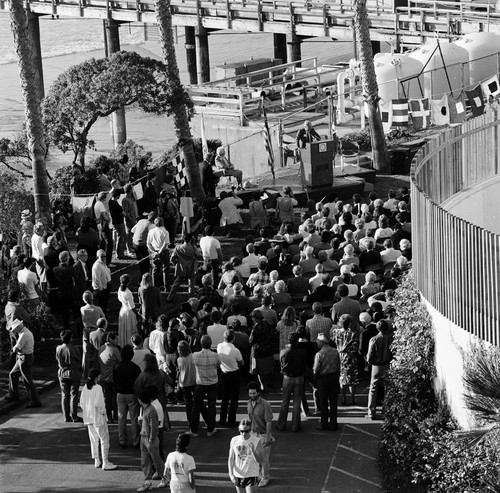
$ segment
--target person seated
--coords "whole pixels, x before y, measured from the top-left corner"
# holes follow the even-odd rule
[[[233,256],[230,260],[233,266],[234,270],[238,272],[243,281],[243,285],[247,281],[251,273],[251,269],[249,264],[242,262],[242,261],[239,257],[235,256]]]
[[[238,190],[243,190],[242,181],[243,171],[235,169],[234,165],[228,160],[225,154],[225,150],[222,146],[217,148],[215,162],[218,169],[219,170],[214,173],[218,176],[232,176],[236,177],[238,185]]]
[[[286,281],[293,276],[293,269],[292,256],[288,253],[283,252],[280,254],[278,268],[279,276],[282,280]]]
[[[335,224],[335,220],[330,216],[330,210],[328,207],[324,207],[322,211],[322,215],[319,219],[315,221],[315,226],[317,230],[321,232],[325,230],[330,230],[333,226]]]
[[[322,240],[314,246],[314,255],[317,257],[320,251],[324,251],[330,249],[331,245],[330,246],[331,236],[331,232],[325,230],[321,232],[320,240]]]
[[[359,257],[356,256],[355,253],[354,245],[350,244],[349,244],[344,247],[344,254],[340,262],[340,266],[345,265],[354,264],[359,265]]]
[[[330,273],[334,275],[338,274],[340,271],[340,264],[328,256],[327,250],[323,250],[318,253],[318,259],[319,263],[323,266],[323,273]]]
[[[314,223],[318,220],[322,218],[322,212],[324,208],[324,204],[322,202],[318,202],[315,204],[315,208],[316,212],[311,216],[311,219],[313,222]]]
[[[299,264],[302,268],[304,274],[314,274],[316,265],[318,264],[318,260],[313,257],[314,250],[312,246],[307,246],[304,250],[304,259],[299,262]]]
[[[380,292],[381,288],[380,284],[376,282],[378,277],[376,275],[372,270],[365,275],[365,280],[366,280],[365,284],[361,288],[361,295],[360,302],[366,302],[369,297],[379,292]]]
[[[232,327],[235,320],[239,320],[241,327],[247,328],[248,324],[247,317],[241,314],[241,305],[237,302],[233,302],[228,310],[231,314],[227,313],[226,325],[230,328]],[[223,318],[224,320],[224,315]]]
[[[398,216],[398,213],[402,215],[406,223],[411,223],[411,216],[408,210],[408,207],[406,203],[407,202],[401,201],[399,202],[398,203],[398,207],[396,211],[393,211],[389,220],[390,225],[392,228],[397,221],[398,223],[396,216]]]
[[[409,270],[410,268],[410,264],[407,258],[402,255],[397,259],[395,266],[401,269],[402,272],[405,272]]]
[[[271,294],[273,301],[273,306],[278,315],[280,315],[284,312],[287,307],[291,306],[292,300],[290,294],[286,290],[286,283],[282,280],[278,280],[275,285],[275,292]]]
[[[333,301],[337,290],[329,285],[332,277],[328,274],[322,274],[321,284],[315,288],[311,294],[307,297],[307,301],[310,303],[326,301]]]
[[[309,290],[309,281],[303,275],[303,269],[300,265],[296,265],[293,269],[293,273],[295,277],[292,278],[287,281],[287,290],[294,301],[302,301],[304,297],[308,294]]]
[[[392,241],[394,245],[399,245],[402,240],[409,240],[410,238],[410,234],[403,230],[402,225],[401,223],[397,222],[396,222],[393,227],[394,232],[391,238]]]
[[[391,188],[388,192],[388,199],[383,205],[383,207],[391,213],[397,211],[398,207],[398,201],[396,197],[396,191],[392,189]]]
[[[382,266],[382,261],[379,252],[375,250],[375,242],[372,237],[366,244],[367,249],[361,252],[359,256],[359,265],[362,272],[366,272],[368,267],[373,270],[379,270]]]
[[[348,245],[352,245],[354,247],[355,251],[357,250],[358,246],[355,240],[354,239],[354,232],[351,230],[346,230],[344,233],[344,241],[340,243],[340,248],[343,249]]]
[[[395,263],[400,255],[401,257],[401,251],[393,249],[393,244],[390,239],[386,239],[383,244],[384,250],[380,254],[382,262],[384,267],[388,264]]]
[[[271,295],[275,292],[275,286],[279,279],[279,274],[277,270],[272,270],[269,274],[270,281],[264,285],[264,287],[266,294]]]
[[[364,228],[367,232],[371,230],[374,231],[376,230],[378,226],[377,222],[373,220],[373,215],[369,212],[364,212],[362,216],[362,218],[365,222]]]
[[[307,219],[311,218],[316,212],[315,203],[312,199],[308,199],[306,205],[307,208],[305,212],[302,213],[301,218],[301,222],[303,222]]]
[[[258,272],[251,274],[247,282],[247,286],[252,289],[257,285],[261,285],[263,286],[269,282],[270,280],[269,276],[266,271],[267,271],[268,262],[266,257],[260,257],[258,264]]]
[[[359,218],[355,220],[355,225],[356,229],[353,233],[353,238],[356,243],[357,243],[363,238],[366,236],[366,232],[365,223],[364,219],[360,218]]]
[[[306,120],[303,125],[303,128],[298,131],[296,137],[296,142],[297,148],[305,148],[307,143],[312,143],[312,142],[321,140],[321,137],[313,127],[310,121]]]
[[[404,239],[399,242],[399,247],[402,255],[408,259],[408,261],[412,261],[412,248],[411,243],[408,239]]]
[[[246,317],[248,317],[255,307],[259,304],[261,300],[259,299],[257,304],[250,298],[246,296],[243,290],[243,286],[240,282],[236,282],[233,286],[234,293],[226,298],[224,308],[227,310],[235,304],[239,304],[240,314]],[[261,287],[260,285],[257,286]]]
[[[378,228],[375,233],[374,237],[376,242],[381,243],[386,239],[390,239],[395,232],[389,226],[389,222],[387,216],[381,214],[378,221]]]
[[[265,256],[271,245],[268,239],[269,237],[269,232],[267,228],[261,228],[259,232],[260,236],[261,234],[261,239],[255,242],[254,241],[255,253],[262,256]]]
[[[255,254],[255,248],[253,243],[250,243],[246,245],[246,251],[248,255],[242,259],[242,262],[248,265],[250,269],[257,269],[258,266],[259,256]]]
[[[316,288],[320,286],[322,282],[324,272],[324,268],[322,264],[318,263],[315,267],[316,276],[315,274],[309,281],[310,288],[310,292],[313,292]]]

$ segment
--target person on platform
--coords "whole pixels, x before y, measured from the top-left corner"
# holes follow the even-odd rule
[[[199,165],[200,173],[203,187],[207,196],[215,198],[216,196],[216,188],[219,181],[219,178],[213,168],[214,154],[212,151],[208,151],[205,155],[203,161]]]
[[[14,366],[9,373],[9,394],[5,399],[8,401],[20,401],[18,388],[20,375],[23,379],[25,387],[30,396],[31,400],[27,407],[32,408],[41,407],[36,386],[33,380],[32,369],[34,358],[34,337],[32,333],[24,324],[21,320],[16,319],[11,323],[10,333],[17,337],[17,341],[12,350],[16,355],[16,361]]]
[[[305,148],[307,143],[315,142],[313,141],[317,140],[321,140],[321,137],[312,126],[310,121],[306,120],[303,125],[303,128],[298,131],[296,136],[296,140],[297,148]]]
[[[220,176],[232,176],[236,177],[238,185],[238,190],[243,190],[242,181],[243,171],[235,169],[234,165],[229,161],[225,154],[224,146],[223,148],[222,146],[217,148],[215,161],[216,165],[219,170],[220,171],[216,172]]]

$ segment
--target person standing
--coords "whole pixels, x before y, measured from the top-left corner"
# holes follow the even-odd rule
[[[177,361],[178,369],[179,373],[178,378],[178,384],[184,400],[186,411],[187,422],[191,429],[191,424],[193,404],[193,398],[196,381],[196,369],[193,362],[193,357],[190,345],[185,339],[178,342],[178,349],[179,357]]]
[[[9,333],[10,345],[11,351],[9,365],[9,371],[14,366],[16,359],[16,355],[13,349],[16,343],[16,338],[12,332],[10,331],[14,320],[18,319],[29,326],[30,316],[26,309],[22,307],[18,301],[20,292],[17,290],[11,290],[8,294],[8,300],[6,304],[4,312],[6,324],[5,328]]]
[[[102,470],[113,470],[118,467],[109,461],[109,449],[110,443],[109,436],[109,432],[106,420],[106,414],[104,396],[101,386],[95,383],[100,374],[100,369],[92,369],[89,374],[86,384],[82,390],[80,401],[80,405],[82,409],[84,424],[88,425],[88,430],[91,446],[91,451],[95,464],[95,468],[100,468],[102,465]],[[99,444],[101,449],[102,462],[99,456]]]
[[[217,352],[221,361],[222,381],[222,395],[219,424],[225,426],[227,417],[227,424],[230,428],[236,426],[236,414],[238,406],[239,391],[241,379],[241,368],[245,365],[240,350],[235,347],[233,343],[234,339],[234,330],[230,329],[224,332],[224,342],[217,344]]]
[[[150,332],[154,326],[159,316],[162,312],[162,300],[160,288],[153,286],[153,279],[150,273],[146,272],[142,277],[138,292],[139,301],[141,306],[142,327],[142,331],[145,336],[149,335]]]
[[[209,225],[204,230],[205,235],[201,238],[199,243],[203,258],[206,270],[210,270],[210,266],[212,271],[213,285],[218,287],[220,266],[222,262],[222,251],[220,243],[214,236],[214,227]]]
[[[179,435],[176,440],[176,451],[168,454],[165,464],[164,474],[165,480],[165,485],[170,480],[170,488],[172,493],[195,493],[195,479],[194,472],[196,468],[195,462],[193,457],[186,452],[190,442],[190,438],[189,434],[184,433]]]
[[[134,385],[135,381],[141,372],[140,368],[132,361],[134,355],[134,351],[131,345],[127,344],[122,347],[120,354],[122,361],[113,368],[113,378],[116,386],[118,414],[118,427],[120,448],[125,448],[127,445],[127,428],[126,423],[128,414],[130,418],[132,438],[132,444],[135,448],[139,446],[139,434],[138,419],[140,406],[134,391]]]
[[[35,259],[36,263],[36,271],[39,278],[42,290],[46,290],[47,286],[47,282],[45,266],[44,261],[44,251],[45,243],[43,237],[45,230],[43,223],[37,222],[34,227],[34,231],[31,240],[31,256]]]
[[[172,286],[166,301],[174,301],[178,289],[183,279],[187,279],[188,283],[188,289],[189,297],[193,297],[194,295],[197,270],[199,251],[193,243],[193,235],[190,233],[185,233],[183,236],[181,245],[176,246],[171,258],[171,260],[175,267],[174,270],[175,279]]]
[[[85,249],[80,249],[77,253],[77,260],[73,267],[73,272],[75,295],[75,301],[79,308],[84,305],[82,304],[84,292],[92,288],[91,277],[91,273],[87,263],[89,257]]]
[[[206,152],[203,161],[199,164],[200,174],[203,187],[207,197],[216,198],[216,188],[219,181],[219,177],[214,173],[213,167],[214,153],[211,151]]]
[[[113,251],[113,236],[110,227],[111,218],[108,209],[106,205],[106,201],[108,193],[107,191],[102,191],[97,195],[97,199],[94,208],[94,213],[98,229],[101,249],[105,249],[105,257],[107,266],[111,264]]]
[[[5,400],[10,401],[20,401],[18,389],[19,377],[22,376],[26,390],[29,395],[31,400],[27,407],[30,408],[36,408],[41,407],[36,386],[33,380],[32,371],[32,367],[34,359],[34,338],[32,332],[26,328],[21,320],[15,319],[11,325],[10,333],[17,337],[17,341],[12,349],[16,356],[16,361],[14,366],[9,373],[9,393]]]
[[[152,486],[153,471],[155,470],[158,476],[162,477],[164,466],[160,456],[159,447],[159,425],[158,414],[155,408],[151,403],[152,401],[149,389],[144,389],[139,393],[138,398],[143,410],[142,421],[142,426],[140,434],[141,465],[145,480],[143,485],[135,491],[141,492],[150,490]]]
[[[196,385],[194,393],[193,412],[191,422],[191,436],[198,437],[200,414],[201,413],[206,424],[208,437],[215,436],[216,406],[218,375],[217,370],[220,363],[220,359],[219,355],[211,351],[212,341],[208,335],[201,336],[201,351],[193,353],[193,360],[196,370]],[[207,397],[207,405],[204,400]]]
[[[253,493],[258,483],[259,479],[259,471],[262,460],[263,452],[263,448],[261,440],[251,433],[251,421],[247,419],[242,419],[239,425],[239,435],[232,438],[230,444],[228,463],[229,476],[238,493]]]
[[[83,336],[82,340],[83,360],[82,364],[83,372],[83,376],[86,380],[89,370],[97,366],[97,351],[90,341],[90,334],[96,330],[98,320],[101,319],[105,320],[103,311],[100,307],[93,304],[93,295],[91,291],[85,291],[82,296],[84,304],[80,309],[81,316],[83,327]],[[105,331],[103,330],[103,334],[105,335]]]
[[[301,430],[301,403],[304,387],[304,377],[306,370],[306,354],[304,350],[297,347],[299,340],[299,335],[295,332],[289,335],[289,346],[282,350],[280,354],[280,358],[281,370],[283,374],[283,394],[279,417],[276,428],[281,431],[285,431],[287,418],[289,409],[290,399],[293,394],[292,431],[297,432]]]
[[[132,228],[136,225],[138,217],[138,209],[134,193],[133,184],[128,184],[125,188],[125,196],[122,201],[122,208],[124,213],[125,223],[126,242],[127,252],[129,256],[132,256],[133,249],[132,234]]]
[[[99,383],[103,389],[105,400],[107,417],[109,422],[112,423],[117,419],[116,387],[113,376],[113,372],[114,368],[121,360],[120,352],[117,346],[118,344],[118,338],[115,332],[109,332],[106,337],[106,342],[100,349],[98,359],[101,372]]]
[[[306,120],[303,125],[303,128],[298,130],[296,137],[296,142],[297,148],[305,148],[307,143],[311,143],[317,140],[317,141],[321,140],[321,137],[313,127],[310,121]]]
[[[155,227],[148,232],[147,241],[147,247],[153,267],[152,272],[154,283],[154,285],[158,287],[163,286],[166,292],[168,288],[168,281],[170,260],[169,255],[168,246],[170,242],[169,235],[166,229],[165,230],[163,219],[159,217],[154,220]]]
[[[298,201],[294,198],[292,188],[286,185],[283,189],[282,196],[277,198],[276,207],[276,218],[278,218],[281,223],[287,222],[293,225],[294,223],[295,215],[294,206],[298,206]]]
[[[59,308],[65,329],[70,331],[70,311],[73,315],[75,326],[80,314],[75,301],[76,300],[74,272],[73,266],[69,266],[70,254],[66,251],[62,251],[59,255],[60,264],[54,268],[54,275],[57,280],[59,296]]]
[[[261,464],[260,479],[258,487],[266,487],[270,480],[270,457],[271,445],[274,441],[272,434],[272,425],[273,415],[270,403],[261,397],[258,382],[250,382],[247,386],[249,400],[247,406],[247,411],[251,424],[252,435],[260,439],[263,449]]]
[[[97,259],[92,268],[92,285],[94,292],[94,297],[96,304],[102,308],[104,314],[106,314],[111,288],[111,273],[109,268],[106,264],[106,252],[100,248],[97,253]]]
[[[139,262],[140,271],[142,276],[150,270],[149,254],[147,244],[147,239],[149,231],[155,227],[153,223],[157,216],[156,212],[151,212],[145,215],[148,217],[139,220],[135,226],[131,229],[133,235],[132,240],[132,244],[136,254],[137,259]]]
[[[124,259],[125,257],[126,240],[125,225],[125,213],[122,207],[119,203],[118,200],[121,194],[120,190],[112,190],[111,200],[109,202],[109,210],[111,221],[114,244],[116,248],[116,255],[118,259]]]
[[[70,330],[63,330],[60,334],[62,344],[56,347],[56,358],[59,367],[58,374],[61,392],[61,405],[65,420],[65,422],[83,422],[82,418],[78,417],[78,396],[81,377],[81,363],[82,359],[80,350],[78,347],[71,344],[72,334]]]
[[[372,420],[376,420],[376,412],[377,396],[380,387],[388,373],[390,361],[394,358],[390,347],[393,339],[393,335],[390,330],[387,320],[383,319],[378,321],[376,326],[378,333],[375,337],[371,338],[368,346],[367,361],[372,366],[370,387],[368,397],[368,413],[367,417]]]
[[[316,429],[321,431],[328,430],[334,431],[338,429],[337,416],[337,403],[339,391],[340,358],[337,350],[329,345],[329,339],[326,334],[320,333],[317,338],[317,342],[319,349],[315,356],[313,368],[314,378],[318,391],[318,395],[320,407],[321,423]]]
[[[24,293],[30,310],[33,310],[40,305],[40,298],[39,291],[40,291],[38,278],[36,273],[32,271],[33,266],[36,260],[32,258],[26,258],[23,263],[23,268],[17,272],[17,280],[19,284],[20,291]]]
[[[118,322],[118,326],[119,344],[122,348],[129,343],[132,336],[137,330],[137,319],[135,311],[135,304],[133,295],[128,286],[130,282],[130,276],[127,274],[123,274],[120,278],[120,285],[118,291],[118,301],[120,301],[121,305]]]

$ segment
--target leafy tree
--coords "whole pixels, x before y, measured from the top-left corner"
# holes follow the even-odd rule
[[[121,51],[102,59],[92,59],[70,68],[56,79],[43,102],[43,116],[47,134],[51,142],[64,152],[73,151],[74,161],[84,167],[86,150],[94,147],[94,143],[88,136],[93,125],[100,118],[108,116],[120,108],[133,105],[148,113],[163,114],[171,114],[176,94],[172,89],[164,64],[160,61],[141,56],[134,52]]]

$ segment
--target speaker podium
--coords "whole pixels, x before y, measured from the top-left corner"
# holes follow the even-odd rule
[[[316,187],[328,185],[332,185],[333,181],[333,162],[336,151],[336,140],[323,140],[305,144],[306,148],[300,150],[303,169],[303,177],[304,185],[311,187]]]

